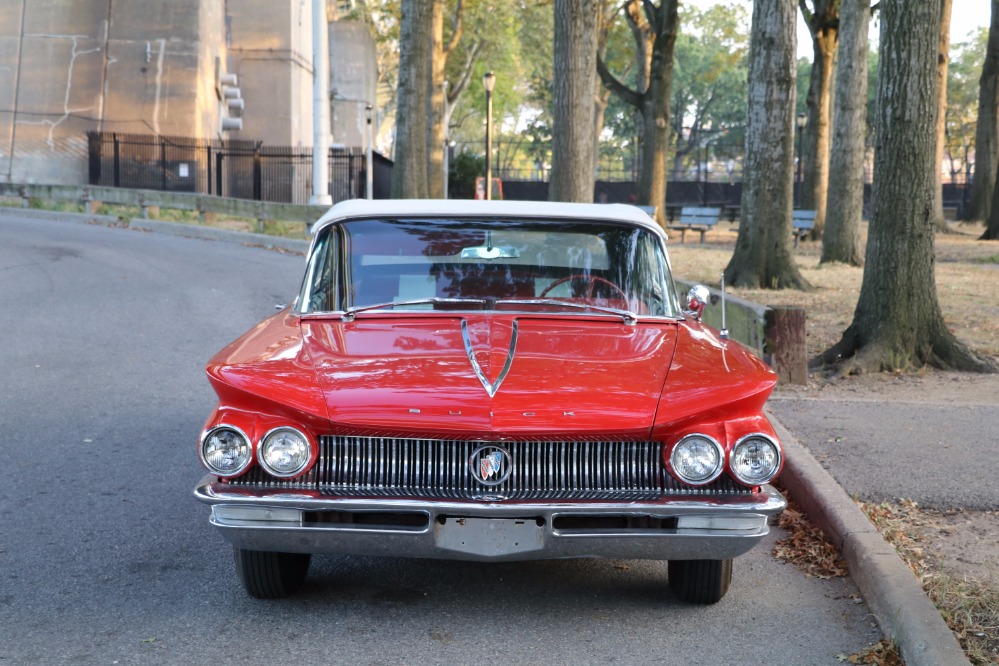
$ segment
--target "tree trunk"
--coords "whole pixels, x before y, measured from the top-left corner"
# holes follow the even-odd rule
[[[636,45],[636,56],[638,61],[637,90],[629,89],[606,70],[601,60],[597,62],[600,74],[605,86],[640,111],[640,130],[641,158],[636,195],[638,203],[656,207],[658,223],[664,224],[667,180],[667,163],[670,135],[670,101],[675,45],[679,21],[677,0],[663,0],[659,7],[633,0],[624,6]]]
[[[845,330],[842,340],[815,361],[839,367],[841,373],[919,368],[925,364],[962,370],[999,371],[999,365],[960,344],[946,326],[939,305],[935,283],[933,198],[937,102],[936,87],[936,68],[939,45],[940,4],[936,2],[913,2],[909,0],[880,0],[881,17],[879,83],[876,123],[877,129],[872,210],[863,281],[852,324]]]
[[[999,240],[999,206],[993,206],[991,210],[986,230],[979,240]],[[995,182],[995,189],[993,193],[993,202],[999,198],[999,177]]]
[[[429,0],[431,19],[430,75],[428,95],[427,159],[427,178],[428,194],[430,198],[439,199],[444,198],[444,180],[443,167],[444,145],[446,130],[444,121],[445,115],[445,94],[444,85],[447,60],[443,42],[443,8],[444,0]]]
[[[432,33],[431,12],[421,11],[424,4],[421,0],[401,0],[399,73],[397,96],[395,153],[391,192],[393,198],[428,198],[427,171],[427,102],[430,73],[430,41],[426,37]]]
[[[748,84],[748,114],[745,144],[744,184],[741,206],[742,221],[734,254],[725,270],[726,279],[733,285],[755,288],[811,288],[794,263],[791,253],[791,221],[793,190],[793,140],[796,63],[795,9],[794,0],[756,0],[753,5]]]
[[[828,200],[835,203],[828,207],[823,237],[821,263],[840,262],[855,266],[863,266],[863,249],[860,238],[860,230],[863,214],[865,141],[867,132],[868,34],[871,15],[870,0],[842,0],[840,12],[841,21],[839,54],[836,74],[834,123],[830,159]]]
[[[801,195],[801,208],[816,210],[813,238],[820,238],[825,224],[827,195],[829,179],[830,139],[830,114],[835,57],[838,44],[839,2],[832,0],[814,0],[815,11],[808,14],[805,2],[799,2],[811,35],[813,50],[813,61],[807,99],[808,111],[808,124],[805,130],[803,152],[803,179]]]
[[[938,97],[936,133],[934,207],[933,211],[936,228],[938,232],[948,233],[950,230],[945,219],[943,209],[943,184],[942,171],[945,143],[946,128],[947,86],[949,54],[952,0],[941,0],[941,15],[938,42],[937,81],[937,93]]]
[[[999,160],[999,120],[997,116],[997,84],[999,84],[999,0],[991,0],[991,20],[986,54],[981,73],[978,112],[978,120],[976,130],[974,175],[971,194],[971,208],[965,218],[974,221],[985,221],[990,219],[997,164]]]
[[[979,145],[979,137],[990,132],[991,144],[984,138],[982,142],[998,150],[999,117],[997,117],[997,85],[999,85],[999,0],[993,0],[986,57],[981,77],[980,88],[978,124],[976,134],[976,158],[974,182],[972,192],[972,213],[968,218],[987,220],[988,224],[981,240],[999,240],[999,216],[991,203],[996,200],[994,190],[981,207],[976,203],[985,196],[977,191],[986,187],[986,180],[991,179],[995,187],[999,187],[999,181],[996,177],[996,168],[999,156],[990,162],[992,172],[984,173],[984,167],[980,172],[978,155]],[[983,132],[983,127],[989,130]]]
[[[555,201],[592,202],[594,185],[593,159],[596,143],[592,134],[597,40],[598,0],[554,0],[554,60],[552,165],[548,198]]]
[[[643,96],[643,159],[636,192],[639,202],[656,207],[660,224],[664,223],[667,183],[667,161],[670,135],[670,100],[674,58],[673,58],[678,26],[678,3],[674,0],[663,0],[656,17],[656,24],[659,28],[653,46],[648,89]]]

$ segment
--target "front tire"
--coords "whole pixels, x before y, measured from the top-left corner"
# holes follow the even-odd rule
[[[732,559],[726,560],[672,560],[668,562],[668,580],[671,591],[679,599],[687,603],[702,604],[715,604],[728,592],[732,576]]]
[[[311,554],[273,552],[246,550],[234,546],[234,559],[237,572],[247,593],[255,598],[264,599],[276,599],[291,595],[300,587],[306,577],[311,559]]]

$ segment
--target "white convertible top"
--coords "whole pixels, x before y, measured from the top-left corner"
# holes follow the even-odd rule
[[[444,217],[463,218],[476,217],[610,220],[640,225],[665,237],[664,231],[650,216],[639,207],[625,204],[592,204],[528,201],[491,201],[458,199],[452,200],[430,199],[397,199],[381,200],[351,199],[339,203],[330,208],[312,227],[313,235],[328,225],[349,218],[384,217]]]

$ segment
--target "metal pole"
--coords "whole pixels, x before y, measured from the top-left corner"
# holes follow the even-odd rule
[[[448,200],[449,196],[448,188],[449,182],[449,151],[450,153],[449,141],[447,137],[445,137],[443,149],[443,198]]]
[[[703,176],[702,205],[707,207],[708,203],[708,171],[709,149],[707,143],[704,147],[703,164]]]
[[[313,180],[312,195],[309,201],[310,205],[332,205],[332,199],[329,192],[329,157],[330,135],[329,104],[329,54],[327,8],[327,0],[312,0],[313,38],[313,132],[314,136],[312,162]]]
[[[486,138],[485,171],[485,200],[491,200],[492,196],[492,171],[491,164],[492,142],[491,132],[492,116],[492,91],[487,88],[486,93]]]
[[[373,199],[373,147],[372,120],[373,108],[371,104],[366,105],[366,198],[370,200]]]

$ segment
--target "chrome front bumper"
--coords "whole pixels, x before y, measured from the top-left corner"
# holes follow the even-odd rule
[[[758,493],[728,497],[683,498],[653,502],[456,502],[390,498],[368,499],[325,497],[306,492],[233,490],[209,475],[194,489],[196,499],[212,506],[211,522],[232,545],[248,550],[388,556],[488,561],[583,558],[648,559],[730,559],[748,551],[769,532],[769,518],[781,512],[787,504],[781,494],[766,485]]]

